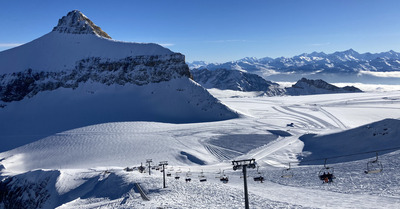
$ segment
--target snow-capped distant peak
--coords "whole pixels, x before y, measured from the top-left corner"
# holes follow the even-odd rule
[[[246,57],[237,61],[240,62],[246,62],[253,63],[258,61],[259,60],[255,57]]]
[[[111,39],[111,37],[99,27],[93,23],[90,19],[85,16],[84,14],[77,10],[73,10],[66,15],[59,19],[58,24],[57,26],[53,28],[53,31],[56,31],[61,33],[80,34],[93,34],[106,38]]]

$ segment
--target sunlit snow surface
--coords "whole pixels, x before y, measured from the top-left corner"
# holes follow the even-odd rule
[[[0,154],[1,162],[5,168],[2,175],[23,175],[28,176],[35,181],[35,174],[24,173],[31,170],[46,169],[37,171],[43,177],[48,176],[57,183],[47,190],[52,195],[45,207],[81,208],[244,208],[243,180],[240,176],[240,171],[232,171],[231,159],[255,158],[266,180],[263,184],[252,181],[257,174],[255,170],[250,169],[248,180],[250,208],[400,208],[400,178],[397,174],[400,168],[400,150],[378,156],[384,167],[383,173],[373,174],[363,174],[368,160],[374,160],[374,153],[356,161],[327,164],[335,168],[336,178],[332,184],[322,184],[317,175],[323,165],[300,165],[292,164],[293,178],[280,178],[282,170],[288,166],[288,162],[296,161],[304,146],[299,137],[305,134],[329,135],[349,130],[388,118],[400,119],[400,91],[284,97],[256,97],[259,93],[240,93],[229,91],[209,90],[213,95],[217,97],[226,105],[242,114],[241,118],[217,122],[178,124],[147,122],[126,122],[102,124],[75,129],[57,134],[27,145]],[[162,174],[154,169],[151,176],[134,171],[126,172],[121,169],[127,166],[136,166],[150,158],[157,163],[164,160],[168,161],[168,170],[173,176],[167,178],[167,188],[162,190]],[[357,153],[363,151],[358,144],[367,142],[373,151],[383,138],[378,136],[366,139],[351,139],[353,143],[346,145],[349,152]],[[133,184],[140,183],[151,201],[143,201]],[[399,137],[398,119],[394,122],[386,125],[392,127],[390,136]],[[217,177],[220,169],[231,178],[228,184],[222,184]],[[274,136],[269,130],[278,130],[293,136]],[[187,183],[183,180],[189,169],[192,174],[192,182]],[[208,181],[201,183],[198,176],[202,170]],[[316,151],[317,157],[328,157]],[[376,126],[379,128],[385,125],[383,121]],[[393,147],[400,145],[394,140]],[[180,180],[174,180],[176,175],[180,176]],[[293,127],[286,125],[293,122]],[[206,165],[198,165],[199,161]]]

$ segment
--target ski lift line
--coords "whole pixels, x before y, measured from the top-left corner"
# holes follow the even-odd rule
[[[316,159],[306,160],[300,162],[306,162],[317,161],[331,159],[346,157],[360,155],[372,153],[374,153],[386,151],[400,149],[400,147],[392,147],[394,148],[390,148],[378,150],[364,152],[351,154],[336,156],[322,158]]]
[[[349,154],[345,155],[341,155],[329,157],[320,158],[307,160],[292,161],[279,163],[273,163],[269,162],[265,164],[272,165],[281,165],[290,163],[291,165],[291,167],[301,167],[297,165],[292,165],[294,164],[304,162],[308,162],[319,161],[324,160],[324,161],[329,159],[333,159],[352,156],[367,154],[381,152],[385,151],[394,150],[400,149],[400,147],[394,147],[392,148],[383,149],[379,150],[376,150],[364,152]]]

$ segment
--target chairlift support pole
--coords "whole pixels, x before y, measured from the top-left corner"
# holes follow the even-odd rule
[[[244,187],[245,203],[245,208],[248,209],[249,209],[248,191],[247,184],[247,165],[244,165],[242,169],[243,170],[244,182]]]
[[[159,166],[162,166],[163,176],[163,188],[166,188],[165,173],[165,166],[169,164],[168,163],[167,161],[161,161],[160,163],[159,161]]]
[[[149,171],[149,175],[151,175],[151,165],[152,159],[148,159],[147,158],[146,163],[148,163]]]
[[[255,159],[247,159],[249,160],[244,160],[232,161],[233,169],[234,171],[241,168],[243,172],[244,186],[245,205],[245,209],[249,209],[248,191],[247,184],[247,167],[255,169],[254,168],[256,167],[255,163]]]

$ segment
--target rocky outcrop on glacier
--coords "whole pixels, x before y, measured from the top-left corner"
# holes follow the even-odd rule
[[[191,71],[194,80],[206,88],[215,88],[223,90],[249,91],[263,91],[267,95],[272,96],[281,95],[285,92],[279,87],[279,84],[268,81],[257,75],[236,70],[219,69],[215,70],[201,69]]]
[[[303,78],[290,87],[285,88],[286,94],[291,95],[306,95],[319,94],[340,93],[351,93],[362,92],[361,90],[353,86],[346,86],[342,88],[340,88],[334,85],[328,83],[320,79],[316,80],[306,79],[307,78]]]

